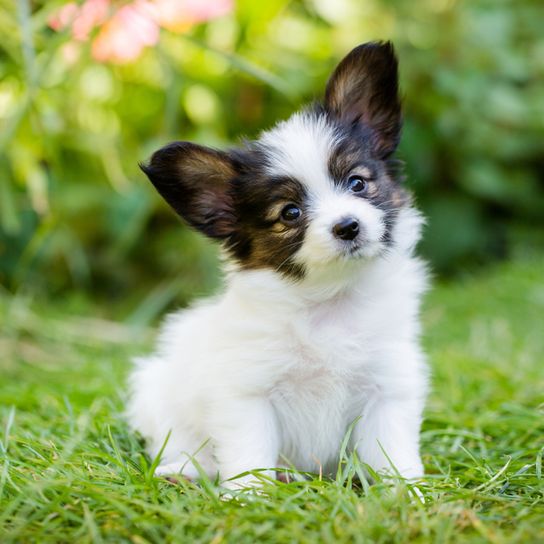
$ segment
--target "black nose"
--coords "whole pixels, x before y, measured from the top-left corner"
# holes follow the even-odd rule
[[[359,225],[358,221],[351,217],[349,218],[345,218],[341,220],[333,226],[333,232],[335,236],[341,239],[346,240],[353,240],[357,235],[359,231]]]

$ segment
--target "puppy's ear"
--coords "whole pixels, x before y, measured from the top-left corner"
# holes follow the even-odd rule
[[[212,238],[222,239],[231,235],[235,227],[235,219],[232,200],[229,190],[231,181],[236,175],[235,167],[227,153],[215,150],[187,142],[173,142],[154,153],[148,165],[140,164],[141,168],[167,203],[184,219],[192,226]]]
[[[370,42],[359,46],[352,50],[339,64],[328,81],[325,94],[325,108],[333,115],[351,125],[361,123],[373,131],[373,151],[381,158],[386,158],[394,152],[399,142],[402,122],[400,100],[398,94],[398,65],[393,46],[390,42]]]

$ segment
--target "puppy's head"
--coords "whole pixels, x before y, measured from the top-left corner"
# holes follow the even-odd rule
[[[397,61],[391,43],[368,43],[355,48],[341,61],[328,82],[323,103],[295,114],[241,149],[223,152],[186,142],[175,142],[157,151],[143,169],[159,192],[182,218],[209,237],[221,240],[231,258],[243,269],[267,268],[293,278],[302,278],[314,268],[333,267],[338,263],[363,261],[378,256],[394,243],[394,226],[399,210],[407,205],[408,197],[399,184],[397,162],[391,159],[399,141],[401,125],[401,111],[398,89]]]

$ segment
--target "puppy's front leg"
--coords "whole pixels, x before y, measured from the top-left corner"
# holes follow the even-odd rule
[[[279,450],[279,441],[277,424],[273,410],[268,400],[252,398],[240,400],[229,399],[215,408],[213,416],[211,434],[213,438],[215,454],[221,479],[225,487],[236,489],[257,484],[255,476],[251,475],[246,475],[239,478],[234,478],[244,472],[256,469],[272,469],[277,466]],[[274,476],[274,470],[268,470],[264,473]]]
[[[419,452],[419,436],[421,420],[422,402],[419,398],[405,399],[377,398],[370,402],[362,416],[356,424],[353,435],[354,445],[361,459],[376,471],[383,471],[393,474],[399,473],[403,478],[412,479],[422,477],[424,472]]]

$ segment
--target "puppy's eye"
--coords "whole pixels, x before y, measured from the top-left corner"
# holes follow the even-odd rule
[[[363,193],[367,191],[368,187],[368,183],[362,176],[355,175],[350,177],[348,180],[348,187],[351,192],[358,193]]]
[[[293,223],[297,221],[301,217],[302,213],[299,207],[293,204],[288,204],[282,209],[281,214],[281,219],[286,223]]]

